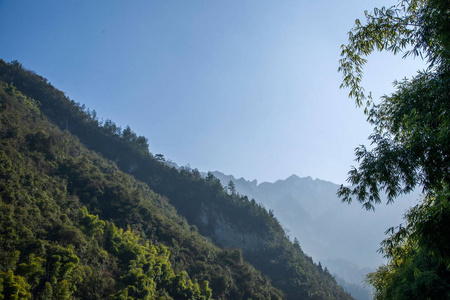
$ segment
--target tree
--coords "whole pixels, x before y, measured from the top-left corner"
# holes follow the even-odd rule
[[[343,73],[342,87],[350,89],[349,96],[355,99],[357,106],[365,106],[364,112],[374,129],[370,137],[373,148],[369,150],[364,146],[356,147],[355,154],[359,166],[350,170],[348,180],[350,187],[341,186],[338,193],[344,202],[351,202],[354,198],[367,209],[374,209],[374,204],[381,202],[380,193],[385,192],[389,203],[400,195],[421,186],[424,196],[421,202],[406,214],[406,225],[389,229],[391,236],[382,243],[382,250],[390,260],[389,265],[370,276],[370,282],[377,288],[377,298],[383,299],[402,294],[417,298],[418,294],[400,292],[426,290],[422,288],[412,289],[413,285],[436,283],[428,277],[420,279],[417,272],[427,272],[449,284],[448,268],[441,272],[443,266],[450,267],[450,234],[449,230],[450,206],[450,50],[450,0],[401,0],[398,4],[389,8],[374,9],[373,13],[364,12],[368,23],[363,25],[358,19],[349,34],[349,44],[342,47],[339,71]],[[428,67],[410,79],[395,82],[396,91],[390,95],[384,95],[379,103],[374,102],[370,93],[366,94],[361,84],[363,66],[367,61],[365,57],[375,51],[405,52],[403,56],[419,56],[427,61]]]
[[[370,138],[375,146],[370,152],[365,146],[358,147],[355,152],[359,167],[350,170],[348,181],[352,184],[352,188],[342,187],[339,192],[345,201],[351,201],[353,197],[364,204],[367,209],[374,208],[372,204],[380,202],[379,191],[383,190],[387,192],[389,202],[400,194],[409,192],[415,187],[421,185],[426,193],[444,188],[444,183],[450,183],[450,120],[449,101],[450,82],[449,78],[450,46],[450,15],[448,11],[449,2],[434,0],[403,0],[396,6],[389,8],[375,9],[373,15],[366,12],[367,24],[363,26],[358,19],[355,27],[349,34],[349,45],[342,45],[342,50],[339,71],[343,72],[343,82],[341,86],[350,88],[349,96],[355,98],[357,105],[361,106],[366,101],[365,111],[369,121],[374,127],[374,131]],[[397,90],[391,95],[383,97],[381,103],[375,104],[369,95],[364,95],[364,89],[360,84],[362,76],[362,68],[367,60],[363,58],[376,50],[386,50],[396,53],[407,49],[404,56],[413,55],[425,57],[429,63],[428,70],[419,73],[411,79],[395,83]]]
[[[229,191],[231,195],[236,195],[236,191],[235,184],[232,180],[230,180],[227,186],[227,190]]]
[[[164,162],[165,160],[164,155],[162,154],[155,154],[155,159],[158,161]]]

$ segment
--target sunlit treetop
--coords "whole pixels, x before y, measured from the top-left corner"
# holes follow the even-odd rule
[[[450,182],[450,49],[450,2],[446,0],[413,1],[401,1],[396,5],[389,8],[374,9],[373,13],[366,12],[366,23],[356,20],[355,26],[349,33],[349,44],[342,46],[342,50],[339,71],[343,73],[342,87],[350,89],[349,96],[355,99],[357,106],[365,105],[365,113],[368,117],[368,122],[374,126],[374,131],[370,137],[373,149],[369,150],[364,146],[358,147],[355,152],[359,168],[353,168],[349,173],[348,181],[352,187],[341,187],[338,193],[344,201],[351,202],[355,197],[366,209],[373,209],[373,203],[380,203],[380,192],[386,192],[389,203],[401,194],[408,193],[418,186],[422,187],[425,193],[442,191]],[[410,79],[394,82],[396,89],[394,93],[382,97],[379,105],[373,102],[370,93],[366,94],[361,84],[366,57],[376,50],[397,53],[402,52],[404,57],[409,55],[418,56],[427,61],[428,67]]]

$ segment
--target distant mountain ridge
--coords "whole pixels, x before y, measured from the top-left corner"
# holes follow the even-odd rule
[[[399,225],[402,221],[402,215],[408,207],[414,205],[414,200],[418,198],[418,193],[414,193],[396,201],[395,205],[378,205],[375,212],[365,211],[357,202],[350,205],[342,203],[335,194],[340,185],[324,180],[309,177],[301,178],[294,174],[283,180],[278,180],[273,183],[265,182],[258,184],[256,180],[237,179],[233,176],[216,171],[211,173],[220,180],[223,186],[227,186],[231,180],[234,184],[237,192],[255,200],[272,211],[290,237],[298,239],[304,251],[313,257],[316,262],[321,261],[331,272],[335,273],[346,281],[353,284],[360,284],[365,274],[373,270],[383,262],[382,256],[377,252],[380,243],[385,236],[384,232],[390,227]]]
[[[340,232],[336,229],[343,229],[347,232],[353,232],[350,238],[354,238],[355,242],[350,241],[346,246],[347,250],[350,246],[371,247],[366,256],[356,257],[352,252],[339,257],[329,255],[316,247],[311,240],[311,245],[302,242],[302,247],[316,259],[320,260],[341,258],[352,259],[357,265],[377,266],[382,260],[379,255],[373,253],[379,248],[378,244],[384,236],[384,232],[388,227],[397,225],[401,222],[402,213],[410,206],[414,204],[414,200],[419,196],[416,192],[403,199],[399,199],[395,205],[378,205],[375,212],[363,210],[357,202],[349,205],[340,202],[335,193],[340,186],[329,181],[307,177],[301,178],[294,174],[283,180],[278,180],[274,183],[266,182],[258,184],[256,180],[250,181],[243,178],[236,179],[233,175],[226,175],[216,170],[212,174],[220,180],[223,186],[227,186],[229,181],[233,181],[237,192],[256,200],[267,208],[273,210],[282,225],[290,230],[292,237],[296,236],[301,242],[308,240],[305,230],[312,230],[321,236],[330,230],[342,237],[348,236],[344,231]],[[358,232],[366,228],[369,224],[374,226],[361,237],[357,244],[355,243],[358,238]],[[304,224],[307,228],[296,227],[299,224]],[[331,221],[335,221],[332,226],[327,226]],[[320,243],[326,243],[325,239]],[[342,225],[349,225],[347,228]]]

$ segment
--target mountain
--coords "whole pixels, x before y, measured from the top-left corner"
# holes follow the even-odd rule
[[[254,199],[268,209],[272,211],[290,237],[295,238],[300,242],[303,250],[325,266],[344,281],[356,285],[360,285],[366,274],[372,271],[383,262],[383,258],[377,251],[379,244],[385,237],[384,232],[390,227],[399,225],[402,221],[402,215],[419,197],[418,193],[413,193],[396,201],[393,205],[378,205],[375,212],[363,210],[357,202],[350,205],[341,203],[336,195],[339,185],[326,181],[309,177],[301,178],[296,175],[292,175],[284,180],[278,180],[273,183],[265,182],[258,184],[256,180],[250,181],[243,178],[237,179],[233,176],[216,171],[212,172],[221,182],[225,187],[232,180],[238,193]]]
[[[95,112],[86,109],[49,84],[45,78],[25,69],[17,62],[7,63],[0,60],[0,294],[1,298],[64,299],[347,299],[352,298],[337,285],[332,275],[304,253],[298,243],[292,243],[272,213],[248,198],[227,192],[211,173],[205,178],[195,169],[169,167],[162,158],[149,152],[147,138],[136,135],[129,127],[122,129],[109,120],[100,122]]]

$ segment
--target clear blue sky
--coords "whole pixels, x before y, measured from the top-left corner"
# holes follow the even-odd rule
[[[367,0],[265,1],[62,1],[0,0],[0,58],[7,61],[18,60],[26,67],[45,77],[72,99],[96,110],[100,117],[111,119],[123,127],[129,125],[138,134],[149,138],[150,152],[163,154],[180,165],[188,165],[201,171],[216,170],[251,180],[272,181],[294,174],[343,183],[354,158],[353,149],[364,142],[371,131],[361,110],[356,108],[352,100],[347,99],[347,91],[338,89],[342,77],[337,71],[341,44],[347,42],[347,34],[357,18],[363,18],[363,10],[392,4],[396,1]],[[366,85],[377,97],[392,90],[391,81],[413,74],[422,65],[420,61],[387,55],[375,55],[366,69]]]

